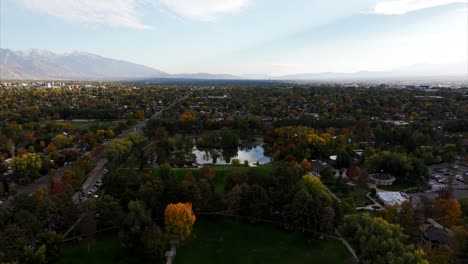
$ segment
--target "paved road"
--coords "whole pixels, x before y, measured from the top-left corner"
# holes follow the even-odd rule
[[[83,189],[85,194],[95,185],[98,180],[102,179],[103,175],[104,175],[103,171],[106,164],[107,164],[107,160],[101,157],[96,157],[98,158],[93,158],[93,161],[96,165],[94,169],[89,173],[86,180],[83,185],[82,189]],[[131,129],[126,130],[116,137],[118,138],[122,138],[126,136],[132,132],[141,132],[147,124],[148,120],[157,118],[161,116],[164,111],[171,108],[176,104],[182,101],[187,99],[191,94],[191,92],[181,98],[175,101],[168,106],[153,114],[150,118],[139,123]],[[48,180],[48,176],[43,176],[27,186],[21,190],[15,195],[23,194],[30,195],[34,193],[38,188],[42,187],[49,188]],[[55,176],[61,176],[66,171],[71,168],[71,165],[66,165],[57,169]],[[6,206],[10,206],[13,201],[15,196],[10,196],[2,205]],[[78,192],[73,196],[73,200],[77,203],[79,202],[79,196]],[[101,144],[106,146],[110,141]],[[86,155],[91,152],[84,153],[82,156]]]
[[[34,193],[37,189],[42,187],[43,188],[49,189],[49,184],[48,175],[36,179],[33,183],[32,183],[26,186],[20,190],[13,196],[9,196],[8,199],[2,205],[6,206],[10,206],[14,199],[16,195],[21,195],[23,194],[30,195]],[[55,170],[55,175],[61,176],[66,171],[72,166],[70,165],[65,165]]]
[[[87,178],[83,184],[82,189],[82,193],[85,195],[90,191],[97,182],[97,181],[101,180],[104,175],[104,168],[108,161],[104,158],[100,160],[96,163],[96,164],[92,171],[88,174]],[[76,192],[72,198],[77,205],[80,201],[80,196],[81,196],[80,192]]]
[[[106,163],[107,165],[108,160],[100,156],[97,156],[95,162],[96,166],[94,168],[88,175],[82,187],[82,194],[80,192],[76,192],[73,197],[73,201],[77,204],[80,203],[80,197],[83,193],[85,195],[92,189],[94,185],[96,185],[97,181],[102,179],[104,175],[104,170]],[[148,120],[157,118],[161,116],[163,112],[168,109],[173,107],[176,103],[180,102],[188,98],[192,94],[188,92],[188,94],[181,98],[175,101],[171,104],[152,115],[149,119],[142,121],[135,126],[131,129],[126,130],[121,133],[117,138],[122,138],[126,136],[132,132],[141,132],[147,124]],[[110,141],[108,141],[102,145],[107,145]]]

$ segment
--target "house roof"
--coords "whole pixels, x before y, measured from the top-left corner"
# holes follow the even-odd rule
[[[454,241],[452,237],[446,232],[444,230],[431,225],[423,231],[426,238],[430,240],[431,241],[436,241],[442,244],[452,244]]]
[[[385,205],[391,205],[400,204],[408,200],[407,198],[403,196],[401,192],[378,192],[377,195],[379,198],[379,199],[383,201]]]

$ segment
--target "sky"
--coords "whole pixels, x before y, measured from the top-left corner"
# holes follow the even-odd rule
[[[212,73],[284,75],[298,73],[375,71],[385,71],[417,64],[440,64],[467,63],[468,31],[468,0],[257,0],[20,0],[0,0],[0,47],[16,50],[44,49],[57,53],[81,51],[145,65],[170,73],[188,73],[207,72]]]

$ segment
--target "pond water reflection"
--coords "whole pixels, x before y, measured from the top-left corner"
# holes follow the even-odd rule
[[[265,156],[263,147],[259,145],[250,148],[246,148],[230,149],[201,149],[194,148],[192,153],[196,155],[196,162],[199,164],[230,164],[233,159],[238,159],[243,164],[246,159],[250,165],[255,165],[257,162],[261,165],[271,162],[271,158],[266,156]]]

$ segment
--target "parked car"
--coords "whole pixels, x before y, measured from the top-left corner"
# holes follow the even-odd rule
[[[442,176],[440,177],[436,180],[440,183],[448,183],[449,182],[448,177],[444,177]]]

